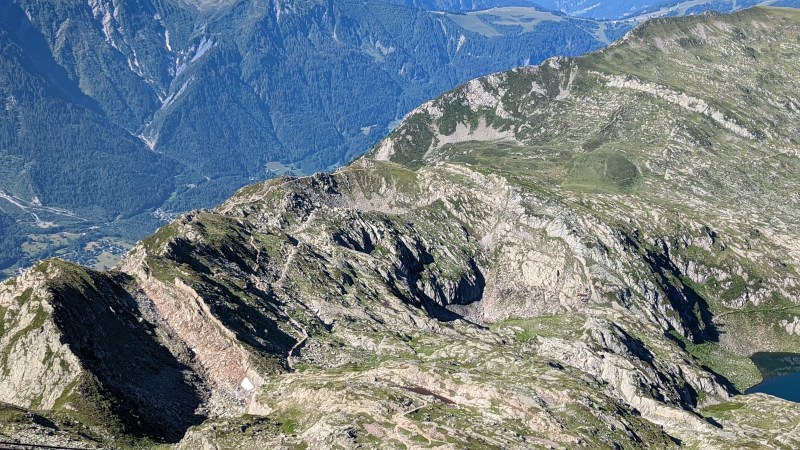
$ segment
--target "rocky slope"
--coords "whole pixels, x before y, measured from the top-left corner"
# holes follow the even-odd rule
[[[408,114],[399,128],[367,156],[333,173],[301,178],[284,177],[245,188],[218,208],[185,214],[136,246],[116,269],[105,274],[55,260],[43,261],[20,277],[0,284],[0,401],[13,405],[0,409],[10,419],[0,427],[3,436],[73,445],[134,447],[174,443],[179,448],[672,448],[794,448],[800,445],[800,414],[790,403],[764,395],[738,394],[761,378],[748,356],[758,350],[799,351],[798,219],[800,112],[797,84],[800,14],[794,10],[756,9],[730,15],[650,21],[607,50],[578,59],[561,59],[472,81]]]

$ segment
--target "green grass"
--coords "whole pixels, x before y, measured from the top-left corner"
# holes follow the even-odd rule
[[[417,192],[419,188],[417,184],[417,175],[415,171],[397,163],[385,161],[371,161],[370,163],[375,167],[367,169],[357,164],[352,165],[339,170],[335,175],[342,185],[350,187],[353,180],[362,193],[368,196],[377,195],[381,187],[386,186],[392,186],[402,193],[412,195]],[[347,178],[345,183],[340,182],[343,177]]]
[[[280,432],[286,435],[296,435],[298,428],[298,423],[296,419],[289,418],[282,422],[279,428]]]
[[[434,134],[430,126],[432,122],[430,114],[425,111],[418,111],[407,118],[402,125],[391,134],[396,139],[395,146],[395,153],[392,158],[392,160],[405,166],[415,170],[424,165],[423,157],[425,152],[432,145],[434,138]]]
[[[742,297],[745,293],[748,287],[745,281],[741,276],[737,275],[733,275],[730,280],[729,286],[719,294],[721,301],[731,301]]]
[[[578,338],[582,334],[585,318],[581,316],[570,314],[558,314],[560,315],[542,316],[526,319],[508,319],[493,325],[492,329],[501,329],[511,327],[521,329],[515,333],[515,340],[522,343],[528,342],[534,340],[537,336],[550,337],[554,337],[571,340]]]
[[[70,402],[73,398],[75,394],[75,389],[80,382],[82,377],[75,377],[63,390],[60,396],[55,401],[52,409],[55,411],[65,410],[65,408]]]
[[[634,188],[641,176],[637,167],[623,153],[604,151],[593,151],[574,158],[569,165],[569,172],[563,181],[562,186],[572,189],[584,190],[592,192],[605,192],[614,193],[627,192]]]
[[[0,427],[6,426],[12,424],[23,423],[27,422],[27,411],[21,408],[4,403],[0,403]]]
[[[156,254],[160,253],[162,247],[167,243],[174,239],[177,235],[177,224],[169,224],[162,227],[153,234],[141,242],[143,246],[149,254]]]
[[[738,355],[723,348],[717,343],[707,342],[696,344],[684,338],[673,330],[670,334],[676,340],[682,343],[686,351],[690,355],[701,365],[706,367],[727,379],[741,392],[761,381],[761,374],[756,366],[749,357]]]
[[[77,289],[81,292],[85,292],[89,289],[97,291],[95,281],[92,277],[92,271],[82,266],[66,261],[58,259],[50,259],[36,266],[36,270],[42,271],[46,276],[51,277],[54,282],[59,285],[69,285]]]
[[[437,120],[437,124],[439,132],[446,136],[453,134],[456,130],[459,124],[465,124],[469,125],[470,129],[474,129],[477,125],[479,116],[470,109],[465,100],[461,99],[460,101],[456,100],[448,104],[448,106],[444,111],[442,116]],[[458,96],[460,99],[462,96]]]
[[[704,414],[716,417],[723,415],[726,413],[740,409],[744,406],[744,404],[735,402],[724,402],[713,405],[707,407],[702,410]]]
[[[0,307],[0,336],[4,335],[5,329],[5,319],[8,308],[1,306]]]

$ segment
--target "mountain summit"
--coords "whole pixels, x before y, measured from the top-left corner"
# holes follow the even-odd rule
[[[800,68],[800,11],[759,8],[738,13],[649,21],[606,50],[576,59],[563,58],[474,80],[411,112],[394,132],[366,156],[333,173],[300,178],[283,177],[244,188],[218,208],[185,214],[135,246],[115,270],[103,273],[56,260],[47,260],[0,286],[0,400],[10,405],[1,410],[0,432],[11,439],[50,444],[136,446],[175,442],[178,448],[672,448],[793,448],[800,445],[800,412],[783,399],[740,393],[762,378],[749,356],[755,351],[798,352],[800,185],[798,72]]]

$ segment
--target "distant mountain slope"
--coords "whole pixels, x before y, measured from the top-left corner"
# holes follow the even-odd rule
[[[559,11],[571,16],[599,19],[633,19],[642,20],[648,18],[655,17],[697,14],[707,11],[728,12],[759,5],[800,7],[800,1],[793,0],[652,0],[542,0],[536,2],[543,7]]]
[[[499,7],[519,7],[517,6],[531,7],[539,9],[544,9],[534,0],[388,0],[392,2],[405,5],[416,8],[434,11],[450,11],[448,12],[482,10]]]
[[[579,54],[604,45],[602,41],[619,36],[624,27],[599,38],[597,22],[540,19],[527,11],[504,11],[497,14],[516,14],[521,25],[493,26],[495,18],[437,14],[378,2],[370,3],[343,1],[327,4],[306,3],[277,9],[256,7],[245,2],[217,12],[202,32],[196,32],[187,45],[191,50],[177,68],[168,100],[143,133],[157,149],[193,165],[197,170],[213,179],[225,176],[265,177],[264,165],[272,160],[296,165],[305,172],[345,162],[366,150],[387,131],[387,126],[418,103],[479,74],[539,61],[552,54]]]
[[[6,117],[0,128],[0,153],[5,169],[0,172],[0,189],[11,197],[0,213],[20,222],[14,245],[3,248],[4,267],[56,253],[87,262],[97,260],[86,248],[111,249],[132,241],[154,227],[153,210],[181,211],[219,202],[243,184],[289,171],[312,171],[341,164],[359,155],[387,133],[391,124],[419,103],[478,75],[538,61],[555,54],[579,54],[601,47],[626,31],[626,26],[608,27],[597,22],[542,15],[533,9],[498,10],[491,15],[442,14],[385,2],[222,2],[71,0],[48,2],[17,0],[1,5],[0,40],[4,49],[2,91]],[[68,209],[69,216],[53,212]]]
[[[420,106],[368,154],[331,174],[278,178],[245,187],[217,208],[184,214],[135,246],[115,271],[101,272],[58,260],[46,260],[0,287],[0,435],[53,445],[77,442],[90,447],[207,449],[224,448],[688,448],[719,449],[800,447],[800,411],[796,404],[761,394],[740,394],[763,377],[749,357],[759,351],[800,353],[800,154],[800,10],[758,8],[733,14],[652,20],[606,50],[478,78]]]
[[[42,202],[67,208],[97,208],[108,211],[108,216],[137,212],[160,204],[173,189],[170,167],[173,163],[151,151],[124,127],[124,120],[115,121],[97,100],[82,92],[79,85],[71,81],[77,74],[70,73],[54,59],[46,40],[28,21],[22,10],[6,3],[0,16],[0,40],[5,44],[0,62],[3,66],[0,82],[0,96],[3,100],[0,149],[4,162],[2,190],[29,200],[36,197]],[[126,185],[137,189],[124,189]]]

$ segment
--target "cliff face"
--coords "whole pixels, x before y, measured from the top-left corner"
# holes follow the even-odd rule
[[[61,431],[54,439],[133,445],[170,441],[182,448],[345,447],[591,448],[692,446],[701,448],[796,447],[800,414],[783,401],[762,395],[737,395],[761,377],[747,356],[757,350],[798,351],[798,237],[800,100],[795,98],[800,16],[794,10],[758,9],[732,15],[650,22],[607,51],[574,60],[558,60],[476,80],[422,106],[369,155],[332,174],[274,180],[245,188],[218,208],[186,214],[137,245],[114,272],[98,273],[58,261],[44,261],[22,276],[1,285],[0,400],[26,409],[49,411],[34,417],[6,408],[20,419],[0,432],[17,437],[43,436],[42,419]],[[62,424],[78,422],[82,434]]]
[[[0,401],[36,410],[63,412],[90,426],[98,426],[111,433],[124,431],[136,436],[149,436],[156,440],[173,440],[181,437],[179,430],[199,422],[201,407],[208,396],[191,367],[191,359],[187,348],[174,338],[137,291],[127,289],[132,280],[122,274],[100,274],[58,261],[49,261],[40,264],[21,277],[5,284],[0,295],[0,306],[5,313],[2,344],[3,380]]]

